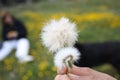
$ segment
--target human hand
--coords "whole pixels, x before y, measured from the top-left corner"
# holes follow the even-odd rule
[[[57,75],[55,79],[56,80],[70,80],[70,78],[65,74],[63,75]]]
[[[12,31],[8,33],[7,37],[10,38],[15,38],[19,35],[18,34],[16,31]]]
[[[81,66],[81,68],[74,66],[73,67],[69,72],[70,73],[66,75],[66,74],[63,75],[64,72],[65,74],[67,70],[67,68],[63,68],[63,70],[59,71],[58,70],[58,74],[55,79],[56,80],[118,80],[104,73],[99,72],[89,68],[84,67],[82,68]]]

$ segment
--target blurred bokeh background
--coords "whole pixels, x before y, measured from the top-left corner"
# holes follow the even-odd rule
[[[79,42],[94,42],[113,41],[120,41],[120,0],[0,0],[0,12],[3,10],[7,10],[15,16],[20,19],[25,23],[28,30],[28,36],[31,45],[30,54],[34,56],[35,60],[31,63],[27,63],[19,64],[16,59],[14,55],[14,50],[4,61],[0,62],[0,80],[53,80],[56,74],[56,69],[53,65],[53,56],[49,54],[48,50],[43,47],[40,40],[40,34],[43,24],[53,18],[58,19],[62,17],[63,16],[70,18],[71,20],[72,21],[76,23],[80,32],[79,35]],[[117,78],[118,78],[118,74],[116,70],[109,64],[105,64],[98,66],[94,67],[96,70],[107,73]],[[0,27],[1,29],[1,24]]]

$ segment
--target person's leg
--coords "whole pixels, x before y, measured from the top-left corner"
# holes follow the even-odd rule
[[[15,41],[6,41],[2,43],[4,44],[3,45],[1,49],[0,50],[0,61],[1,61],[9,55],[12,50],[15,46]]]
[[[29,42],[26,38],[21,38],[23,39],[19,39],[17,42],[16,48],[17,52],[16,50],[16,57],[18,58],[19,62],[22,62],[20,63],[24,62],[28,62],[33,60],[33,57],[29,55],[29,45],[30,47]]]

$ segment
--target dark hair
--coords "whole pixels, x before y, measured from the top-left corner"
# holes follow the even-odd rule
[[[2,23],[2,27],[3,26],[7,25],[5,22],[6,17],[9,16],[12,18],[13,22],[15,21],[14,15],[13,17],[11,14],[7,14],[2,16],[2,21],[1,19]]]

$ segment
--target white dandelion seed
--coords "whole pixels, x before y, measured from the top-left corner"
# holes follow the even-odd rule
[[[45,24],[44,28],[42,30],[41,37],[43,45],[49,49],[49,51],[54,52],[56,52],[60,49],[66,47],[73,47],[73,46],[77,40],[78,34],[76,27],[76,24],[71,22],[70,21],[68,18],[63,18],[65,17],[61,18],[60,20],[54,20],[54,19],[49,22]]]
[[[68,68],[71,68],[71,66],[75,61],[76,63],[79,58],[80,60],[80,56],[81,54],[76,48],[72,47],[66,47],[68,48],[64,48],[58,51],[55,55],[54,59],[54,63],[58,70],[63,70],[61,69],[65,66],[64,65]],[[73,63],[71,63],[69,65],[69,61]]]

